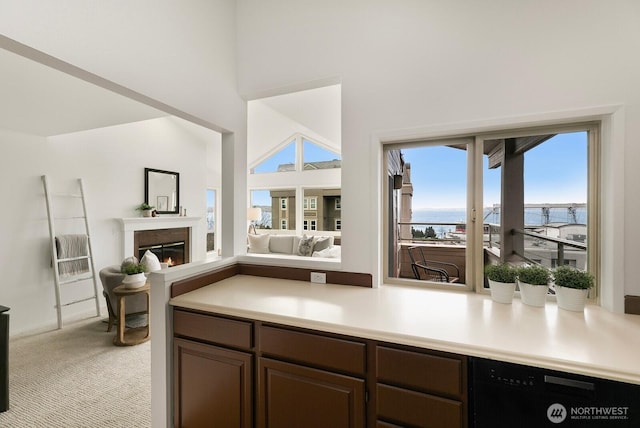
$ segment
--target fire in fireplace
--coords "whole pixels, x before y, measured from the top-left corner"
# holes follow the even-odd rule
[[[140,260],[146,251],[148,250],[155,254],[161,262],[168,263],[170,267],[190,262],[189,251],[189,228],[174,228],[172,229],[161,229],[138,231],[134,232],[134,252]]]
[[[143,246],[139,247],[138,252],[138,258],[142,259],[144,253],[148,250],[155,254],[161,262],[168,263],[169,267],[185,263],[184,262],[185,241],[166,243],[157,245]]]

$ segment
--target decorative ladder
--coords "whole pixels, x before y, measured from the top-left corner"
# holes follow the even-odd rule
[[[47,176],[43,174],[42,178],[46,202],[50,239],[54,277],[56,304],[58,329],[61,329],[63,325],[62,312],[63,307],[91,300],[95,300],[96,316],[100,316],[100,306],[98,296],[98,288],[92,247],[92,243],[87,213],[84,189],[82,179],[77,179],[79,191],[79,194],[51,194],[50,187]],[[84,256],[65,258],[59,259],[56,244],[55,220],[83,220],[85,233],[87,237],[88,251],[88,255]],[[63,303],[61,301],[61,286],[78,282],[90,280],[91,279],[93,283],[93,295],[89,297],[84,298]],[[52,201],[53,197],[68,198],[79,198],[82,203],[82,216],[76,216],[54,217],[54,213]],[[89,270],[89,274],[84,273],[70,278],[60,278],[60,263],[74,261],[79,260],[87,260]]]

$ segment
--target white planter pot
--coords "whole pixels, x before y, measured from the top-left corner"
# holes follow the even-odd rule
[[[555,286],[558,307],[567,310],[579,312],[583,311],[587,300],[588,290],[584,289],[577,289],[559,286]]]
[[[506,283],[496,282],[492,280],[488,280],[489,282],[492,300],[499,303],[510,304],[512,303],[516,285],[516,283]]]
[[[548,285],[536,285],[525,283],[520,281],[518,282],[521,294],[521,299],[523,303],[531,306],[540,307],[544,307],[548,290]]]
[[[144,273],[136,273],[138,274],[126,275],[124,279],[123,278],[123,283],[127,289],[133,289],[141,287],[146,283],[146,277]]]
[[[142,216],[145,217],[151,217],[152,215],[152,210],[142,210]]]

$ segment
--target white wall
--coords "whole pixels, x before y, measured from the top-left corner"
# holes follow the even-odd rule
[[[132,2],[120,0],[105,2],[95,1],[61,0],[54,2],[44,2],[37,0],[0,0],[0,33],[8,37],[109,80],[232,131],[244,128],[244,103],[237,93],[235,59],[235,0],[187,0],[178,2],[146,0]]]
[[[54,4],[33,0],[0,0],[0,34],[92,73],[180,111],[180,117],[192,116],[199,121],[205,121],[222,133],[222,175],[228,178],[221,185],[221,220],[226,226],[222,232],[223,254],[232,255],[246,250],[243,235],[246,231],[246,221],[236,221],[237,213],[246,210],[246,102],[237,94],[236,51],[236,0],[190,0],[178,2],[136,1],[87,2],[75,0],[60,0]]]
[[[240,92],[249,98],[261,93],[329,78],[339,78],[342,84],[343,224],[343,269],[351,271],[378,273],[376,252],[347,251],[351,244],[363,248],[376,248],[381,229],[377,216],[363,217],[361,212],[377,212],[379,187],[375,180],[377,135],[410,134],[411,129],[436,134],[438,129],[471,129],[486,122],[508,123],[510,118],[551,114],[613,104],[624,104],[622,138],[607,141],[618,160],[625,159],[625,164],[617,166],[622,182],[615,183],[618,204],[606,206],[619,219],[625,219],[624,242],[616,243],[624,260],[624,288],[627,293],[640,294],[640,265],[634,261],[639,257],[640,228],[634,223],[640,208],[640,196],[632,185],[640,180],[640,171],[632,165],[640,154],[640,145],[634,144],[640,137],[640,87],[636,82],[640,71],[640,57],[632,54],[640,49],[640,28],[637,24],[640,3],[633,1],[602,2],[594,0],[515,2],[499,0],[480,2],[443,2],[422,0],[349,2],[338,0],[312,2],[240,0],[238,4],[238,67]]]
[[[291,137],[298,133],[310,138],[324,145],[329,149],[339,153],[341,150],[339,141],[332,141],[275,110],[260,100],[248,102],[247,113],[248,121],[247,138],[247,163],[249,168],[255,166],[256,162],[261,162],[278,151],[291,141]]]
[[[219,138],[213,130],[201,135],[186,131],[185,124],[173,117],[152,120],[47,138],[37,137],[0,130],[0,169],[4,177],[0,182],[0,192],[4,197],[4,209],[0,211],[0,234],[2,241],[0,248],[0,270],[2,274],[0,285],[0,303],[11,308],[11,334],[54,328],[56,324],[55,300],[46,211],[41,175],[48,175],[52,187],[60,192],[70,190],[75,178],[82,178],[84,183],[93,242],[96,269],[121,262],[122,242],[121,226],[116,218],[140,216],[134,209],[144,200],[144,167],[180,172],[180,204],[188,209],[188,215],[203,217],[203,224],[200,230],[204,231],[205,204],[207,145],[212,143],[203,137]],[[86,302],[68,307],[63,313],[68,320],[93,311],[93,302]],[[64,288],[85,296],[91,295],[91,286],[89,282],[76,288]],[[205,237],[196,236],[196,245],[205,248]],[[56,198],[54,205],[67,208],[68,203]],[[104,305],[99,282],[100,303]],[[63,221],[57,223],[61,229]]]

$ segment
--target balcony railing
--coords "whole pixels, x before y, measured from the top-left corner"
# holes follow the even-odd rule
[[[516,254],[529,262],[537,263],[549,268],[569,264],[581,270],[586,270],[586,260],[587,244],[581,242],[548,236],[525,229],[523,230],[513,229],[512,232],[514,239],[524,239],[524,254]]]
[[[521,230],[515,229],[510,232],[513,239],[523,239],[524,254],[515,254],[526,261],[540,264],[548,268],[554,268],[560,265],[568,264],[582,270],[586,269],[586,256],[587,244],[577,241],[548,236],[534,231],[538,226]],[[437,222],[399,222],[399,244],[406,245],[417,243],[440,245],[466,246],[466,227],[465,223]],[[483,247],[500,250],[502,237],[500,225],[489,223],[483,223]],[[414,237],[411,230],[417,230],[424,233],[428,227],[433,227],[436,237]]]
[[[399,239],[400,243],[416,242],[426,242],[459,245],[466,244],[466,224],[458,222],[398,222],[399,230]],[[483,241],[486,246],[499,245],[499,235],[500,230],[499,225],[494,225],[487,223],[483,223]],[[412,230],[420,231],[425,234],[428,227],[432,227],[436,234],[436,238],[424,237],[413,237]]]

